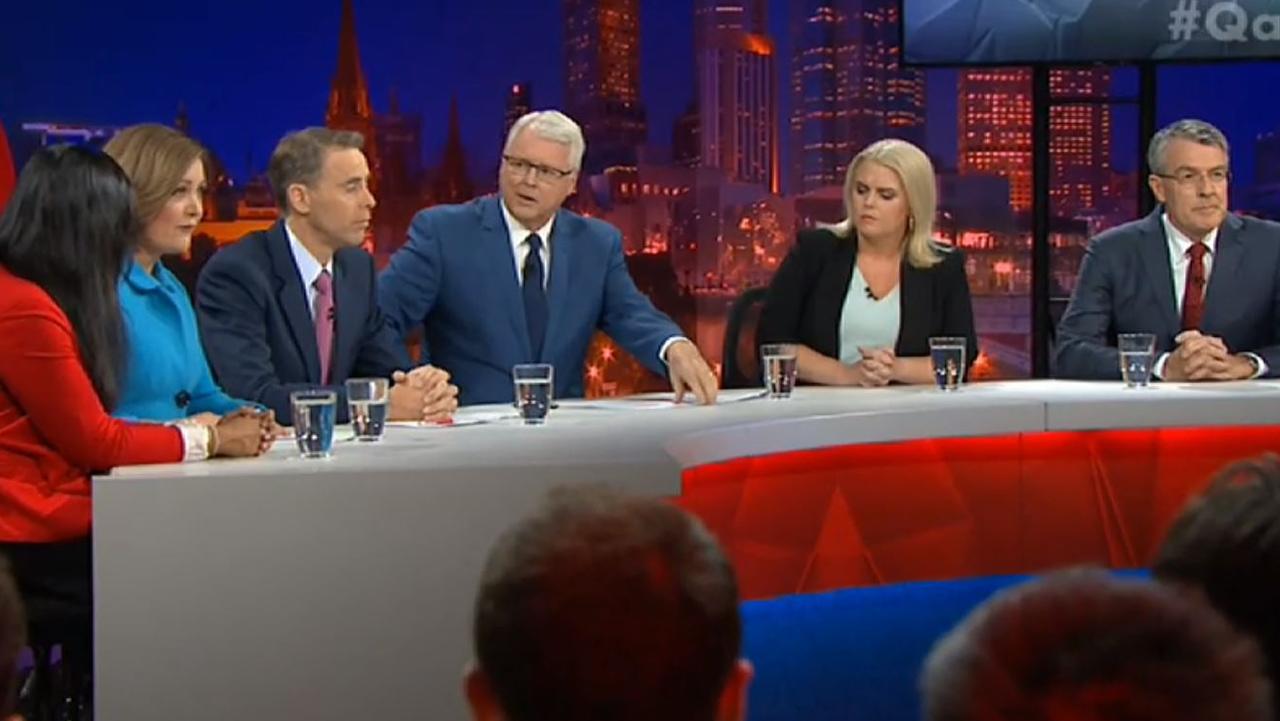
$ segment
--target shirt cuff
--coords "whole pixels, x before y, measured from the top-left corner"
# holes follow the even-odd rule
[[[206,460],[208,456],[208,430],[203,426],[178,423],[174,425],[182,434],[184,447],[183,462],[197,462]]]
[[[692,342],[687,337],[681,336],[674,336],[667,339],[661,346],[659,352],[659,358],[664,364],[667,363],[667,352],[670,346],[677,342],[684,341]]]
[[[1244,352],[1239,354],[1255,361],[1257,370],[1249,379],[1257,379],[1267,374],[1269,370],[1268,366],[1261,356],[1250,352]]]
[[[1158,357],[1153,368],[1153,376],[1160,380],[1164,380],[1164,370],[1171,354],[1167,352],[1165,352]]]

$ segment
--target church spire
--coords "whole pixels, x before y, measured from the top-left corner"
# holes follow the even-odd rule
[[[364,153],[370,165],[376,183],[379,172],[380,161],[377,153],[372,108],[366,79],[361,65],[356,28],[353,0],[343,0],[343,10],[339,42],[337,66],[333,76],[325,123],[328,128],[356,131],[364,136]]]
[[[447,138],[443,156],[434,187],[433,200],[437,203],[461,203],[472,199],[475,194],[475,189],[468,176],[466,156],[462,141],[457,99],[455,95],[451,103]]]

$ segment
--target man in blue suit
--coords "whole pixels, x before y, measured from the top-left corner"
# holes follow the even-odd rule
[[[349,377],[382,377],[394,380],[387,406],[390,419],[447,419],[456,407],[457,389],[449,384],[447,372],[425,366],[405,373],[410,364],[407,352],[387,326],[376,302],[373,258],[360,247],[376,204],[368,185],[370,175],[360,134],[312,127],[284,137],[272,154],[268,174],[284,219],[265,231],[254,233],[211,257],[199,276],[196,295],[202,341],[214,372],[229,394],[268,405],[284,423],[291,423],[290,392],[325,386],[337,392],[339,423],[347,416],[344,382]]]
[[[555,366],[555,397],[583,396],[583,365],[592,333],[601,329],[656,374],[668,374],[679,401],[688,390],[702,403],[715,402],[717,379],[692,342],[637,289],[626,268],[619,230],[599,220],[584,217],[560,208],[574,188],[586,144],[578,125],[558,111],[528,113],[514,124],[507,138],[499,180],[500,194],[458,205],[437,207],[419,212],[411,224],[408,242],[394,256],[379,282],[379,302],[390,326],[401,336],[425,322],[424,354],[458,380],[462,404],[509,403],[513,400],[512,366],[537,361]]]
[[[1148,148],[1149,183],[1161,207],[1146,218],[1108,230],[1091,242],[1082,264],[1076,289],[1058,328],[1056,374],[1067,379],[1120,379],[1119,352],[1111,344],[1119,333],[1153,333],[1156,337],[1155,377],[1173,381],[1237,380],[1276,376],[1280,368],[1280,224],[1228,213],[1229,158],[1227,140],[1216,127],[1199,120],[1181,120],[1157,132]]]

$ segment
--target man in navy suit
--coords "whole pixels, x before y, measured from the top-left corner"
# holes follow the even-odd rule
[[[1063,378],[1114,379],[1121,378],[1115,335],[1122,333],[1153,333],[1156,337],[1155,377],[1173,381],[1237,380],[1276,376],[1280,368],[1280,224],[1228,213],[1229,156],[1227,140],[1216,127],[1199,120],[1181,120],[1157,132],[1148,148],[1149,184],[1161,206],[1146,218],[1108,230],[1092,241],[1085,255],[1074,294],[1057,330],[1056,374]]]
[[[410,364],[407,351],[387,326],[376,302],[373,258],[361,248],[375,202],[368,185],[370,174],[360,134],[312,127],[286,136],[273,152],[268,172],[283,218],[266,231],[254,233],[211,257],[198,278],[196,298],[202,341],[215,374],[228,393],[269,406],[283,422],[291,422],[290,392],[324,385],[337,392],[339,422],[347,416],[344,382],[349,377],[382,377],[394,380],[388,403],[389,418],[433,420],[448,418],[456,407],[457,389],[449,384],[447,372],[425,366],[405,373]]]
[[[637,289],[626,268],[619,231],[611,225],[560,208],[573,191],[586,145],[578,125],[558,111],[528,113],[514,124],[507,138],[499,180],[500,194],[457,205],[436,207],[419,212],[411,224],[408,242],[394,256],[379,282],[379,302],[390,326],[401,336],[425,322],[424,351],[433,363],[451,372],[461,389],[461,403],[510,403],[513,399],[512,366],[540,361],[554,366],[556,398],[583,396],[583,365],[593,333],[601,329],[656,374],[668,374],[679,401],[688,390],[702,403],[715,402],[717,379],[692,342]]]

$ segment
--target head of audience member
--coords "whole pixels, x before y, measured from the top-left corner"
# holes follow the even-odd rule
[[[581,128],[568,116],[558,111],[547,110],[528,113],[517,120],[509,131],[503,151],[499,183],[500,194],[509,214],[527,229],[537,231],[552,218],[575,188],[585,149],[585,142]]]
[[[1148,146],[1147,161],[1150,172],[1148,182],[1155,197],[1163,205],[1172,225],[1193,241],[1199,241],[1222,224],[1228,214],[1229,158],[1229,143],[1220,130],[1206,122],[1194,119],[1183,119],[1164,127],[1154,135]]]
[[[19,657],[26,644],[26,620],[22,602],[15,582],[10,572],[8,562],[0,557],[0,719],[7,721],[22,721],[17,712],[19,689]]]
[[[1237,632],[1207,604],[1159,583],[1120,580],[1100,571],[1067,571],[1010,589],[981,605],[935,646],[925,663],[922,686],[927,721],[1264,721],[1271,718],[1269,688],[1255,642]]]
[[[190,245],[193,234],[203,215],[203,195],[206,189],[205,152],[200,145],[179,131],[159,124],[143,124],[129,127],[119,132],[104,146],[104,150],[124,169],[134,189],[142,232],[136,256],[139,262],[149,270],[162,256],[186,253]]]
[[[904,255],[912,266],[922,268],[932,267],[941,259],[932,238],[934,216],[937,203],[936,179],[932,163],[923,151],[909,142],[896,139],[886,139],[871,144],[856,155],[849,164],[844,184],[845,220],[831,228],[838,234],[847,237],[856,234],[860,242],[883,248],[903,248]]]
[[[78,340],[82,362],[103,405],[111,409],[117,400],[125,346],[123,323],[117,293],[117,281],[127,258],[133,253],[139,235],[133,191],[123,170],[108,155],[82,147],[54,146],[38,150],[26,164],[0,222],[0,263],[10,272],[41,287],[65,313]]]
[[[1193,500],[1172,525],[1156,555],[1152,570],[1159,579],[1181,583],[1200,590],[1226,618],[1258,641],[1265,655],[1273,685],[1280,681],[1280,463],[1274,455],[1232,465],[1218,475],[1204,494]]]
[[[269,161],[268,176],[279,206],[291,229],[312,253],[327,256],[319,259],[324,261],[339,249],[360,246],[370,225],[376,202],[370,188],[371,173],[363,150],[364,138],[360,133],[313,127],[288,134],[278,143]]]
[[[477,663],[466,676],[465,691],[476,721],[739,721],[745,714],[745,692],[752,673],[750,664],[739,657],[741,630],[735,574],[716,542],[698,521],[670,504],[591,487],[555,490],[538,510],[504,534],[490,552],[475,605],[474,639]]]

